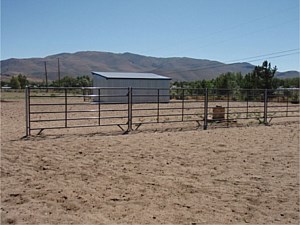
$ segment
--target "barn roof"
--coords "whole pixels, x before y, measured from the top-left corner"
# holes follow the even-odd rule
[[[167,77],[152,73],[142,73],[124,72],[96,72],[92,71],[92,74],[95,75],[101,76],[107,79],[146,79],[165,80],[171,80],[171,78]]]

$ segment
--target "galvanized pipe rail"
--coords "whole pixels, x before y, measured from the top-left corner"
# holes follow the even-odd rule
[[[238,90],[238,96],[234,90],[218,89],[198,89],[184,88],[168,89],[146,88],[133,88],[129,87],[119,88],[100,88],[96,87],[74,88],[35,88],[27,87],[25,91],[26,136],[30,136],[32,131],[38,131],[39,135],[44,129],[55,129],[89,127],[110,126],[117,126],[126,133],[137,129],[144,124],[150,124],[184,122],[195,122],[205,130],[210,126],[220,123],[229,126],[233,120],[240,120],[255,119],[262,123],[267,125],[273,118],[292,117],[299,117],[299,104],[294,104],[290,103],[293,96],[299,96],[299,90]],[[217,104],[226,109],[223,120],[214,119],[214,110]],[[93,98],[93,101],[85,102],[86,98]],[[92,121],[92,123],[82,123],[82,121]],[[38,126],[35,124],[43,124]],[[81,122],[77,124],[74,122]]]

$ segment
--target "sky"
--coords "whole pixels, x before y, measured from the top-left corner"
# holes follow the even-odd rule
[[[270,61],[273,66],[277,65],[278,71],[300,70],[299,53],[299,0],[1,0],[1,59],[41,57],[65,52],[72,53],[79,51],[99,51],[119,53],[129,52],[148,56],[161,57],[185,57],[214,60],[226,63],[247,62],[256,65],[261,65],[264,60]]]

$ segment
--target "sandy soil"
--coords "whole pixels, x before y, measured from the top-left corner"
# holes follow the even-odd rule
[[[68,130],[48,131],[39,136],[21,139],[25,132],[24,105],[23,100],[12,100],[12,102],[1,102],[1,224],[8,224],[180,224],[235,224],[240,223],[263,224],[299,224],[299,123],[294,121],[266,126],[237,127],[213,129],[205,131],[192,128],[181,131],[177,129],[169,130],[165,127],[161,129],[146,129],[127,135],[122,135],[118,128],[110,132],[109,128],[89,128]]]

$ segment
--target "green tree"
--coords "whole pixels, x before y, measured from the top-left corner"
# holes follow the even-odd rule
[[[300,77],[294,77],[296,78],[292,78],[284,79],[283,82],[283,87],[286,88],[299,88],[300,81]]]
[[[6,86],[8,86],[10,82],[9,81],[5,81],[1,80],[0,83],[1,81],[1,87]]]
[[[81,76],[74,78],[75,77],[65,76],[61,79],[60,84],[61,84],[60,86],[63,87],[85,87],[92,86],[92,81],[89,76]],[[59,82],[60,81],[56,80],[52,82],[51,86],[55,87],[59,87],[59,83]]]
[[[77,79],[77,83],[78,87],[87,87],[92,86],[92,81],[90,77],[88,76],[80,76],[75,79]]]
[[[23,90],[29,83],[26,76],[21,74],[19,74],[17,78],[20,84],[20,86]]]
[[[273,78],[272,81],[272,88],[275,89],[276,89],[280,87],[284,86],[284,80],[277,78]]]
[[[229,73],[222,74],[215,79],[215,88],[220,89],[222,89],[218,91],[219,96],[220,95],[226,95],[228,94],[228,90],[232,90],[232,94],[236,96],[239,94],[239,90],[240,88],[239,83],[241,83],[242,76],[238,73],[234,73],[228,72]]]
[[[271,89],[272,87],[272,80],[277,70],[277,69],[276,65],[273,69],[271,66],[271,63],[268,63],[268,61],[264,61],[262,64],[262,66],[256,66],[253,71],[253,74],[257,80],[259,82],[257,86],[264,89]]]
[[[244,81],[242,87],[242,88],[247,89],[257,89],[261,87],[260,82],[261,82],[259,77],[257,76],[259,75],[253,72],[249,73],[244,76]]]
[[[17,77],[13,76],[12,77],[10,81],[10,85],[12,89],[20,89],[21,87],[20,83]]]
[[[240,73],[236,73],[235,76],[235,80],[238,87],[241,88],[243,87],[245,80],[244,82],[244,78],[243,75],[239,72]]]

